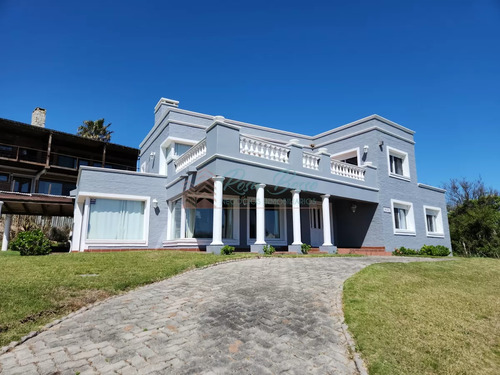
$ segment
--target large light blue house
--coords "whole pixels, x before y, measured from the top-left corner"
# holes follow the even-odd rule
[[[419,248],[425,244],[450,246],[444,190],[418,183],[415,156],[413,131],[377,115],[373,115],[313,136],[294,133],[180,109],[177,101],[162,98],[155,107],[155,123],[140,145],[140,172],[134,172],[86,167],[80,169],[76,193],[72,251],[126,249],[197,249],[217,253],[223,245],[260,252],[265,244],[273,245],[277,250],[300,252],[300,244],[305,243],[329,252],[346,249],[384,250],[390,252],[399,247]]]

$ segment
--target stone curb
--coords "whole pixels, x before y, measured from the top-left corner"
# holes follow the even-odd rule
[[[176,277],[179,277],[188,273],[194,272],[224,264],[262,258],[260,255],[256,257],[241,258],[235,259],[230,259],[221,261],[201,267],[186,270],[172,276],[159,281],[140,286],[109,297],[105,299],[85,306],[61,318],[51,322],[42,327],[37,331],[33,331],[24,336],[18,341],[13,341],[8,345],[0,348],[0,356],[10,351],[30,339],[70,318],[71,318],[112,299],[117,298],[133,290],[136,290],[148,287]]]

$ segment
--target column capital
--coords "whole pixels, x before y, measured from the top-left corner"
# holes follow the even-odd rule
[[[266,186],[266,184],[261,183],[256,185],[256,186],[260,188],[265,188]]]
[[[224,177],[222,176],[215,176],[211,178],[215,181],[223,181],[224,179]]]
[[[291,192],[292,194],[296,193],[300,193],[302,191],[299,189],[292,189]]]
[[[326,194],[319,196],[324,199],[327,199],[331,196],[329,194]]]

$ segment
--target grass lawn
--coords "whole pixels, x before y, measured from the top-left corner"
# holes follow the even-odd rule
[[[219,256],[201,253],[165,251],[145,251],[110,253],[56,254],[48,256],[22,257],[16,252],[0,252],[0,347],[18,339],[33,330],[37,330],[45,324],[85,305],[135,287],[164,279],[191,268],[200,267],[225,260],[253,256],[248,254],[237,254],[230,256]],[[81,277],[82,274],[97,274],[98,276]]]
[[[500,260],[490,259],[459,259],[445,262],[398,264],[381,264],[371,265],[349,279],[344,285],[344,305],[346,321],[371,374],[500,374]]]

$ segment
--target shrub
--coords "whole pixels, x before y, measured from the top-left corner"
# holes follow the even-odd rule
[[[263,248],[263,252],[267,255],[271,255],[276,251],[274,247],[271,245],[267,245],[266,243]]]
[[[311,245],[304,243],[301,246],[301,250],[303,254],[308,254],[309,250],[311,249]]]
[[[51,251],[50,242],[45,236],[41,230],[38,229],[34,230],[21,232],[17,235],[15,239],[11,241],[9,245],[9,249],[13,251],[19,251],[21,256],[42,255],[48,255]]]
[[[419,255],[441,256],[448,256],[450,253],[450,249],[442,245],[433,246],[431,245],[424,245],[421,249]]]
[[[221,251],[221,255],[232,255],[234,252],[235,248],[231,246],[227,245],[226,245],[222,247],[220,251]]]
[[[393,255],[400,256],[414,255],[418,255],[418,251],[416,250],[403,247],[394,250]]]
[[[51,227],[48,236],[49,240],[59,242],[67,242],[68,240],[68,233],[64,229],[56,227]]]

